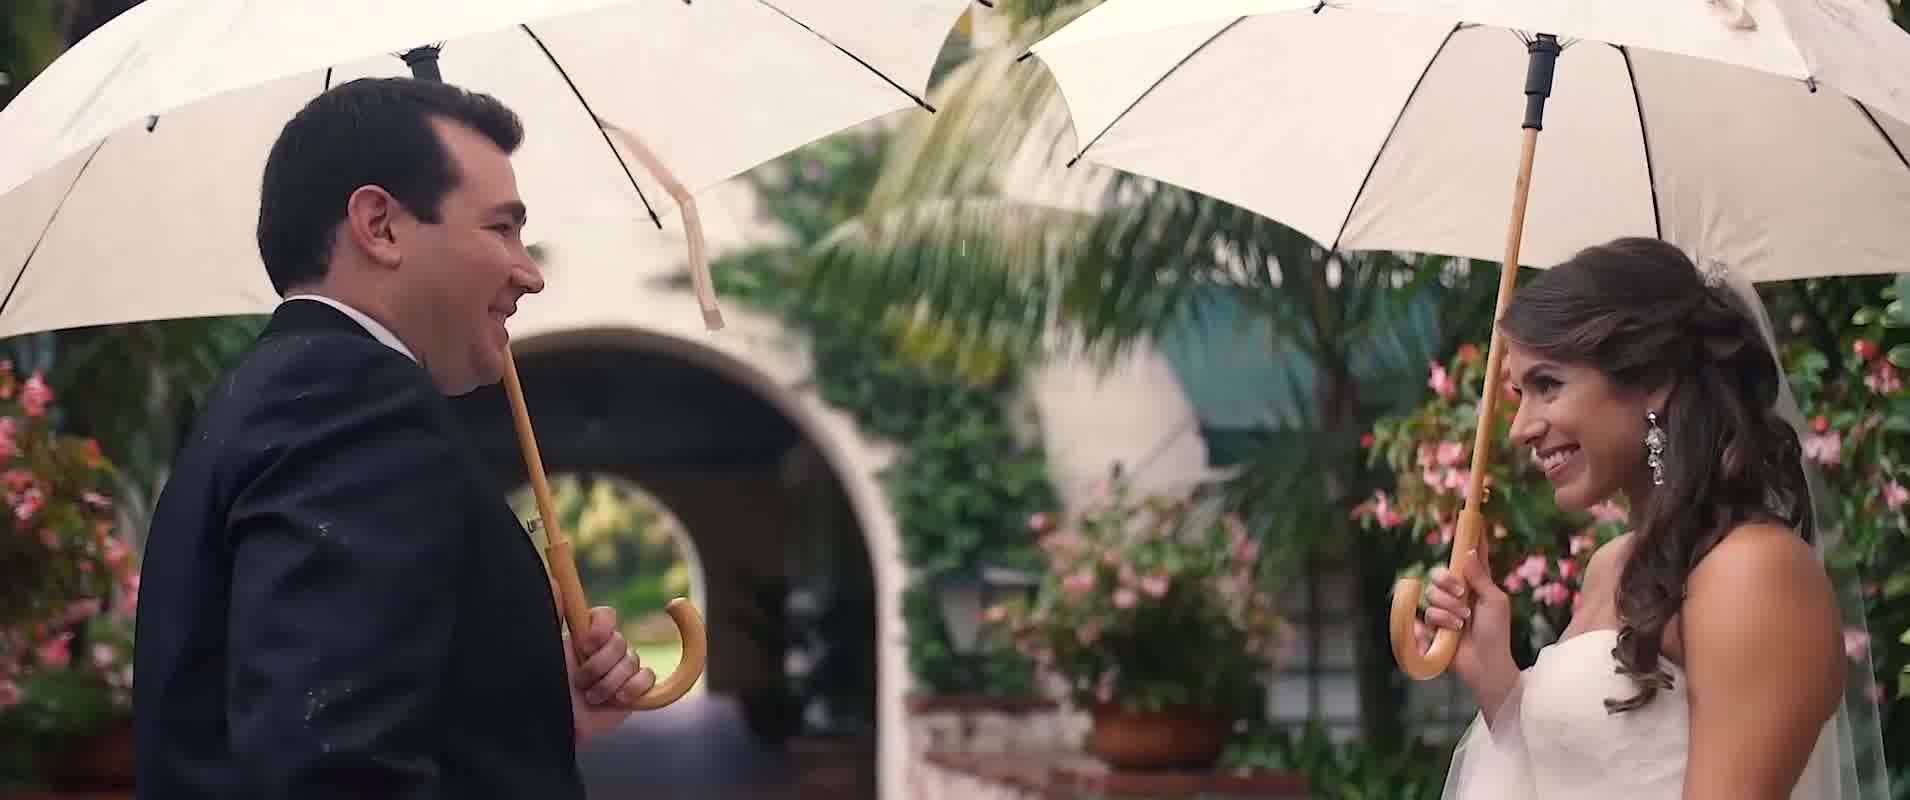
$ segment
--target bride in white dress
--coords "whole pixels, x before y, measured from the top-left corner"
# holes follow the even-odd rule
[[[1456,751],[1445,794],[1450,799],[1538,798],[1542,800],[1865,800],[1888,797],[1867,659],[1847,658],[1841,633],[1861,606],[1840,594],[1821,556],[1835,514],[1815,511],[1809,465],[1800,455],[1801,418],[1775,359],[1768,321],[1754,291],[1716,269],[1701,273],[1681,251],[1656,239],[1623,239],[1592,248],[1524,283],[1504,316],[1506,383],[1520,396],[1510,435],[1545,470],[1560,508],[1587,509],[1622,492],[1630,503],[1632,531],[1598,549],[1584,573],[1580,604],[1559,640],[1522,671],[1510,655],[1510,602],[1476,554],[1454,574],[1435,570],[1428,595],[1427,625],[1464,630],[1452,667],[1483,709]]]

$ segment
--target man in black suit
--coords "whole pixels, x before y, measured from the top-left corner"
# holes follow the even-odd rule
[[[496,100],[435,82],[396,79],[349,82],[317,97],[285,126],[265,166],[257,234],[264,265],[283,301],[255,346],[216,387],[160,498],[144,554],[135,658],[139,797],[155,800],[335,798],[583,798],[575,751],[580,739],[613,728],[628,715],[610,697],[640,695],[656,681],[616,632],[615,613],[599,607],[575,651],[563,638],[552,587],[533,544],[455,423],[446,399],[502,378],[507,320],[521,296],[541,290],[543,279],[520,237],[526,217],[509,159],[522,138],[519,119]]]

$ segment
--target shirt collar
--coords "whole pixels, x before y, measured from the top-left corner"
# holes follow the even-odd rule
[[[362,311],[334,298],[316,294],[297,294],[284,297],[284,303],[296,300],[310,300],[320,302],[335,308],[365,328],[374,338],[416,362],[418,358],[393,332]]]

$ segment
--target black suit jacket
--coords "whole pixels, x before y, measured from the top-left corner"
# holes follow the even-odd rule
[[[146,544],[134,653],[138,796],[150,800],[341,798],[583,798],[557,611],[539,555],[422,367],[378,341],[348,317],[321,302],[295,301],[281,305],[253,350],[220,381],[163,491]]]

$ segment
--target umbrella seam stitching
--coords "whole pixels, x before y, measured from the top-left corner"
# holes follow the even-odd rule
[[[1231,31],[1245,20],[1247,16],[1238,16],[1185,55],[1171,67],[1164,72],[1086,144],[1064,165],[1071,168],[1084,157],[1090,149],[1117,125],[1155,90],[1214,42]]]
[[[891,77],[862,58],[818,31],[768,0],[758,0],[759,4],[770,9],[787,20],[815,36],[872,73],[903,94],[916,104],[932,113],[938,113],[936,108],[914,92],[904,87]]]
[[[80,167],[51,213],[33,245],[29,250],[4,297],[0,299],[0,316],[4,314],[38,251],[51,231],[66,203],[77,188],[84,175],[98,154],[110,138],[103,138],[92,150]]]
[[[660,218],[641,188],[631,169],[603,127],[602,119],[597,115],[587,99],[557,58],[535,33],[528,24],[524,23],[517,26],[545,56],[547,60],[567,86],[590,118],[592,124],[615,159],[655,225],[662,230]]]
[[[1457,33],[1468,26],[1463,23],[1452,26],[1426,63],[1401,106],[1369,165],[1360,185],[1351,199],[1346,214],[1336,232],[1332,245],[1328,249],[1329,256],[1339,251],[1347,229],[1373,176],[1379,162],[1384,156],[1405,115],[1410,109],[1431,70]]]
[[[1629,47],[1622,45],[1613,45],[1619,52],[1624,64],[1634,104],[1634,112],[1639,126],[1644,162],[1647,174],[1647,186],[1652,205],[1654,235],[1658,238],[1663,239],[1662,213],[1656,183],[1655,167],[1652,156],[1650,141],[1637,78]]]

